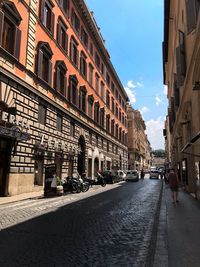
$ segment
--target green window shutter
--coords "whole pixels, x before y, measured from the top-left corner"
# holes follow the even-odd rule
[[[43,53],[39,48],[38,53],[37,67],[37,71],[38,77],[42,78],[42,67],[43,57]]]
[[[51,85],[52,83],[52,63],[50,59],[49,61],[49,67],[48,80],[48,84]]]
[[[196,9],[196,5],[195,0],[186,0],[186,6],[187,22],[187,30],[189,34],[193,29],[195,29],[196,25],[197,18]]]

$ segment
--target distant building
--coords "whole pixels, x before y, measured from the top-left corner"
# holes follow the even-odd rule
[[[145,132],[146,128],[145,123],[139,111],[133,108],[128,103],[127,107],[128,125],[128,165],[129,169],[134,169],[141,170],[142,168],[147,169],[150,167],[150,161],[151,157],[150,154],[150,150],[151,150],[149,141]]]

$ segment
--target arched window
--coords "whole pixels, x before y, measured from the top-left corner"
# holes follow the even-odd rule
[[[13,2],[9,1],[1,1],[0,20],[0,46],[2,46],[5,50],[18,59],[19,59],[20,51],[21,35],[21,31],[19,30],[19,26],[22,19],[18,11]]]
[[[40,78],[46,82],[50,85],[51,85],[52,81],[52,64],[51,60],[53,53],[48,43],[46,42],[39,42],[37,48],[37,57],[36,72],[39,78]]]

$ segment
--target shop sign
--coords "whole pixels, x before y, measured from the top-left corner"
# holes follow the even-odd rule
[[[28,122],[21,118],[19,119],[17,119],[15,115],[9,113],[4,111],[2,111],[1,118],[1,120],[8,123],[13,124],[17,126],[19,126],[28,130],[30,129],[30,124],[29,126]]]
[[[59,141],[50,137],[49,139],[48,137],[47,144],[49,149],[60,150],[58,149],[65,151],[69,150],[68,144],[67,143],[63,141]],[[41,134],[41,138],[40,145],[44,146],[45,142],[45,134]],[[73,149],[71,148],[70,148],[71,150]]]
[[[10,128],[7,128],[0,126],[0,135],[3,136],[12,138],[17,140],[18,141],[26,141],[30,139],[30,134],[23,132],[20,131],[20,129],[14,126]]]

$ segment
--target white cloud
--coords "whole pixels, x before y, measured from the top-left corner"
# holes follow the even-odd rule
[[[145,106],[143,107],[139,110],[141,114],[143,114],[149,111],[149,108]]]
[[[146,121],[146,133],[150,142],[152,148],[155,149],[164,149],[164,140],[163,133],[164,123],[164,119],[161,117],[156,118],[158,119],[152,119],[148,121]]]
[[[130,103],[135,103],[136,101],[136,93],[135,92],[130,89],[132,88],[126,87],[125,86],[125,90],[127,94],[130,101]]]
[[[135,85],[134,85],[132,80],[129,80],[127,83],[127,87],[130,88],[135,88],[137,86]]]
[[[168,89],[167,85],[165,85],[163,89],[163,94],[166,95],[167,95]]]
[[[156,98],[156,105],[158,106],[162,104],[163,104],[163,102],[159,96],[156,96],[155,100]]]
[[[137,82],[137,86],[139,87],[143,87],[143,84],[139,82]]]

